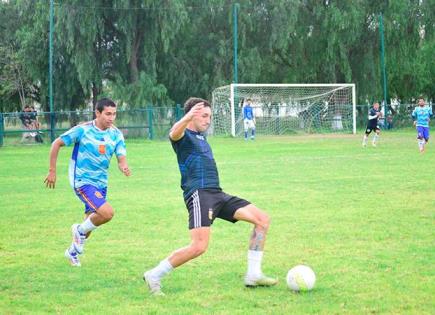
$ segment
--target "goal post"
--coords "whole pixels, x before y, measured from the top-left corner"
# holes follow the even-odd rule
[[[315,133],[356,133],[356,101],[355,84],[231,84],[215,89],[212,94],[213,120],[210,134],[240,136],[243,132],[243,116],[242,111],[247,99],[250,99],[256,121],[256,133],[261,134],[288,134],[300,132]]]

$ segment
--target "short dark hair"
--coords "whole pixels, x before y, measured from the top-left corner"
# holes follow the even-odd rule
[[[425,100],[424,96],[422,95],[421,95],[416,99],[418,100],[422,99]]]
[[[99,100],[98,100],[95,106],[95,110],[100,112],[101,113],[104,109],[104,107],[116,107],[116,105],[111,99],[107,98],[103,98]]]
[[[205,107],[211,107],[210,103],[206,100],[201,98],[191,97],[184,103],[184,113],[187,114],[191,109],[191,108],[197,104],[202,102],[203,103]]]

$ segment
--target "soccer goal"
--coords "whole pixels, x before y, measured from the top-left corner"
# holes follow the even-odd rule
[[[355,84],[232,84],[215,89],[212,94],[213,115],[212,126],[210,133],[214,135],[226,135],[239,136],[243,134],[243,106],[250,98],[256,122],[256,134],[272,135],[291,134],[300,132],[313,133],[356,133],[356,109]]]

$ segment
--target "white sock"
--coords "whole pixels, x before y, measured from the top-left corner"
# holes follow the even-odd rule
[[[425,140],[419,140],[418,143],[420,151],[421,150],[423,149],[425,144]]]
[[[248,268],[247,275],[251,277],[260,277],[262,274],[261,266],[263,254],[263,251],[248,250]]]
[[[379,137],[376,133],[373,138],[373,144],[377,144],[376,143]]]
[[[88,217],[84,222],[79,225],[78,230],[81,234],[86,234],[91,231],[95,230],[98,227],[94,225],[90,219],[90,217]]]
[[[367,143],[367,139],[369,138],[365,135],[363,139],[363,145],[366,145]]]
[[[78,253],[75,249],[74,244],[71,244],[69,248],[68,247],[68,251],[71,255],[75,256],[79,254]]]
[[[167,258],[163,260],[156,266],[156,267],[150,270],[150,272],[153,278],[155,278],[159,280],[163,277],[169,273],[174,269]]]

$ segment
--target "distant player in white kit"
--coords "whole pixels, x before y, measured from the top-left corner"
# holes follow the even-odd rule
[[[251,131],[251,140],[255,140],[255,118],[254,114],[253,109],[251,106],[252,101],[251,99],[247,99],[246,103],[243,108],[244,129],[245,139],[246,140],[248,140],[248,136],[249,128]]]

